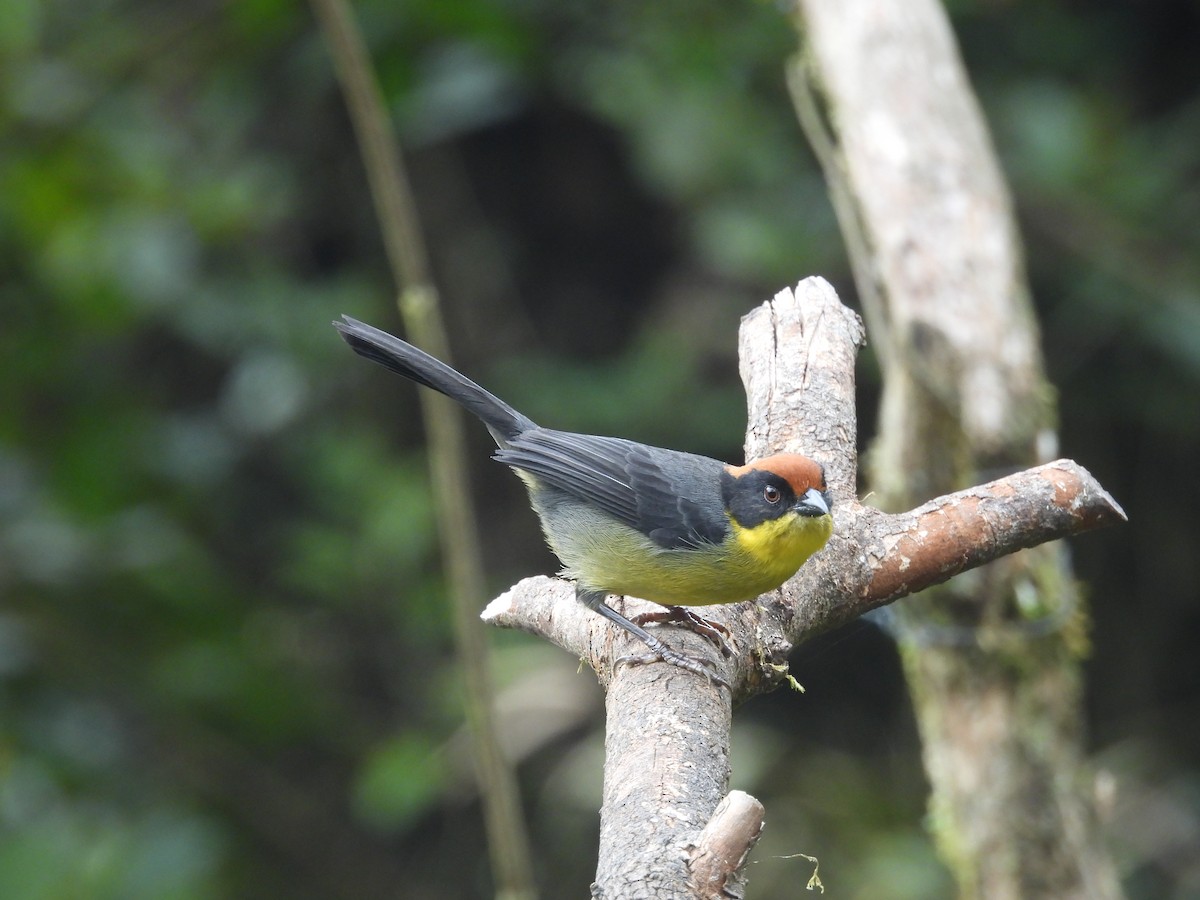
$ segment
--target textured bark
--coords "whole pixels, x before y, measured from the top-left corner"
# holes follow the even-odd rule
[[[701,613],[730,627],[734,656],[724,661],[704,638],[678,629],[670,631],[671,644],[693,656],[706,656],[732,684],[732,695],[697,676],[666,665],[613,666],[618,657],[642,651],[641,645],[577,603],[569,583],[545,577],[526,579],[492,602],[482,615],[487,622],[540,634],[591,664],[607,688],[608,725],[599,863],[592,896],[607,898],[692,898],[723,877],[724,896],[742,896],[742,881],[736,870],[717,875],[707,855],[695,853],[723,829],[726,811],[717,811],[728,787],[731,705],[779,685],[786,670],[786,656],[797,642],[913,591],[1038,542],[1124,520],[1119,507],[1081,466],[1062,460],[932,501],[896,516],[860,505],[855,498],[856,444],[853,364],[864,333],[856,315],[841,304],[827,282],[812,277],[751,313],[743,322],[741,348],[749,409],[747,458],[783,450],[803,451],[824,462],[835,499],[835,533],[827,547],[782,588],[751,602],[702,609]],[[624,601],[628,615],[652,609],[651,605],[630,597]],[[729,836],[727,847],[749,839]]]
[[[729,693],[683,671],[664,665],[648,665],[629,668],[627,677],[612,680],[607,699],[606,759],[598,866],[593,898],[686,897],[691,895],[687,882],[688,849],[724,796],[729,780],[729,738],[731,711]]]
[[[834,187],[840,221],[856,256],[854,269],[885,375],[880,432],[871,454],[872,485],[882,506],[899,509],[977,481],[981,472],[1029,466],[1054,442],[1052,389],[1046,384],[1007,192],[943,10],[934,0],[801,0],[797,15],[808,55],[790,71],[797,107]],[[908,603],[894,615],[933,789],[931,822],[940,848],[966,898],[1119,897],[1114,870],[1095,825],[1080,734],[1080,657],[1086,645],[1085,621],[1062,547],[1046,546],[1012,556]],[[958,536],[948,545],[923,547],[928,565],[953,560]],[[979,522],[966,503],[954,512]],[[829,133],[816,110],[827,109]]]

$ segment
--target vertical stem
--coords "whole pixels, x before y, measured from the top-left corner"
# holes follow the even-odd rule
[[[497,897],[515,900],[536,897],[527,835],[515,777],[501,750],[493,719],[492,688],[486,643],[477,613],[484,601],[484,581],[479,562],[478,529],[469,492],[461,412],[453,402],[431,391],[421,391],[438,525],[452,605],[454,628],[464,681],[466,710],[484,810]],[[398,306],[409,337],[437,357],[449,359],[448,342],[413,201],[399,151],[360,32],[345,0],[313,0],[313,7],[326,35],[355,129],[392,272],[399,291]]]

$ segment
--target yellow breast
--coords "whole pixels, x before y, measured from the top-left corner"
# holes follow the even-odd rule
[[[550,542],[566,566],[564,573],[588,588],[632,596],[667,605],[706,605],[744,601],[776,588],[793,575],[808,558],[824,546],[833,530],[831,517],[809,518],[792,514],[746,529],[731,521],[731,532],[724,544],[673,550],[657,547],[644,536],[616,522],[596,523],[585,531],[573,531],[572,540],[562,541],[563,534],[554,535]]]
[[[827,515],[818,518],[804,517],[792,513],[762,523],[752,528],[744,528],[731,519],[732,541],[760,572],[762,581],[771,583],[770,587],[763,588],[759,593],[774,589],[789,578],[815,553],[824,547],[832,533],[832,518]]]

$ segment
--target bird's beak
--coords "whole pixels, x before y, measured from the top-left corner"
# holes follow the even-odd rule
[[[829,492],[821,492],[813,488],[809,488],[793,508],[799,515],[807,517],[817,517],[830,514],[832,502]]]

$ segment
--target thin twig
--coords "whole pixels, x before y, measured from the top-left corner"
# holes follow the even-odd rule
[[[421,391],[421,398],[429,445],[429,455],[438,522],[453,611],[454,626],[465,689],[465,702],[483,801],[496,894],[510,900],[530,900],[536,896],[528,840],[515,777],[501,749],[493,719],[492,690],[485,638],[476,613],[484,598],[484,579],[479,563],[478,528],[469,492],[461,413],[455,405],[432,392]],[[442,359],[449,359],[447,338],[414,203],[397,142],[359,29],[345,0],[311,0],[329,45],[357,136],[388,257],[399,292],[398,305],[407,333],[414,341]]]

